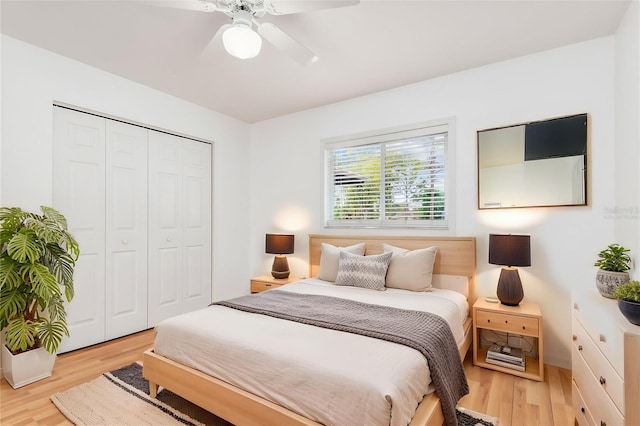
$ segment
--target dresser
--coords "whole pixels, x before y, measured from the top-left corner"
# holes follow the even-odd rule
[[[572,394],[575,417],[579,425],[611,426],[616,425],[640,425],[640,327],[630,324],[618,310],[617,301],[602,297],[597,290],[595,288],[572,293]]]

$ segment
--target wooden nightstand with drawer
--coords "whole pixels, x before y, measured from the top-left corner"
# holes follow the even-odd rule
[[[270,275],[261,276],[252,278],[250,283],[251,289],[251,293],[258,293],[263,291],[280,287],[284,285],[299,281],[299,278],[291,277],[284,279],[275,279]]]
[[[508,306],[497,303],[491,303],[479,298],[473,306],[473,361],[475,365],[534,380],[543,381],[544,375],[542,324],[542,317],[539,305],[532,303],[521,303],[517,306]],[[520,336],[527,336],[535,339],[537,344],[537,357],[525,356],[525,370],[522,371],[485,362],[489,345],[481,345],[481,333],[484,329]]]

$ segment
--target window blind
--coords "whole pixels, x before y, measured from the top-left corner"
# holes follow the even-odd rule
[[[328,144],[326,148],[327,168],[327,225],[331,227],[347,226],[352,227],[425,227],[443,229],[448,228],[447,177],[447,152],[448,132],[446,126],[433,126],[360,138]]]

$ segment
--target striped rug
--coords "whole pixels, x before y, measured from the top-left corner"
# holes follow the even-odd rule
[[[153,399],[148,396],[148,383],[142,376],[142,363],[135,363],[123,368],[106,373],[94,380],[55,394],[50,398],[56,406],[74,425],[152,426],[175,425],[200,426],[233,426],[231,424],[165,389],[159,391],[157,399]],[[459,426],[498,426],[498,419],[463,408],[456,408]]]

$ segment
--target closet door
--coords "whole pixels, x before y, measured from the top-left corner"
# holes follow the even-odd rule
[[[74,275],[75,296],[71,303],[66,306],[70,338],[64,338],[59,349],[60,353],[97,343],[105,340],[105,158],[105,119],[56,107],[54,111],[54,129],[53,206],[66,216],[70,231],[78,241],[81,253],[76,265]]]
[[[211,299],[211,145],[153,131],[149,131],[149,299],[148,325],[152,327],[163,319],[207,306]]]
[[[110,339],[143,330],[147,328],[147,137],[148,131],[143,128],[106,119],[106,308],[106,338]]]
[[[183,260],[183,275],[185,279],[183,290],[183,311],[187,312],[207,307],[211,302],[211,156],[211,145],[190,140],[184,140],[181,146],[183,169]]]

